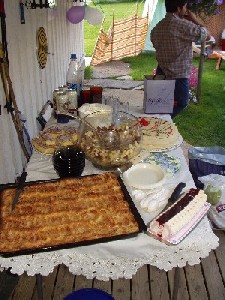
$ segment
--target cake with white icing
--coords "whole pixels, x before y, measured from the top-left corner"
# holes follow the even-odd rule
[[[176,244],[180,242],[196,225],[205,215],[210,206],[207,202],[207,197],[203,190],[196,189],[192,188],[182,197],[171,206],[156,217],[150,224],[149,233],[154,237],[158,239],[169,243]]]
[[[174,146],[175,146],[178,141],[179,135],[176,125],[172,122],[160,118],[150,117],[146,117],[144,118],[140,118],[140,121],[143,138],[142,141],[142,148],[148,150],[157,150],[170,148]]]

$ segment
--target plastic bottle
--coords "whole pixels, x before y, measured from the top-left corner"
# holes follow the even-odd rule
[[[81,80],[82,82],[81,73],[81,65],[79,60],[78,64],[78,68],[77,72],[78,76],[77,91],[78,95],[80,95],[81,87]]]
[[[78,96],[80,90],[78,84],[79,86],[78,69],[78,63],[76,54],[71,54],[71,56],[69,66],[67,73],[66,78],[67,87],[70,88],[72,84],[73,86],[77,91]]]
[[[80,78],[80,90],[83,90],[84,80],[85,63],[85,58],[84,54],[83,54],[80,60],[80,68],[78,69],[80,69],[79,73],[81,74],[79,74]]]

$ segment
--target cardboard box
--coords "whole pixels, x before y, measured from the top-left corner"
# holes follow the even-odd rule
[[[155,76],[149,75],[145,75],[144,82],[144,102],[143,104],[144,108],[144,112],[148,114],[170,114],[173,112],[174,100],[174,96],[175,80],[169,80],[165,79],[165,76],[159,75]]]

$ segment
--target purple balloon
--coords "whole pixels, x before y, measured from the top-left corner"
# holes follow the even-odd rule
[[[222,5],[223,4],[223,0],[217,0],[217,5]]]
[[[67,11],[66,16],[68,20],[69,21],[74,24],[76,24],[80,22],[84,19],[85,11],[85,10],[84,6],[73,6]]]

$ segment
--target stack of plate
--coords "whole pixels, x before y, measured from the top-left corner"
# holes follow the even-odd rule
[[[54,168],[58,174],[61,178],[68,177],[77,177],[81,176],[85,166],[85,155],[83,151],[80,148],[72,146],[67,146],[69,147],[64,147],[59,149],[54,152],[53,158],[53,162]]]

